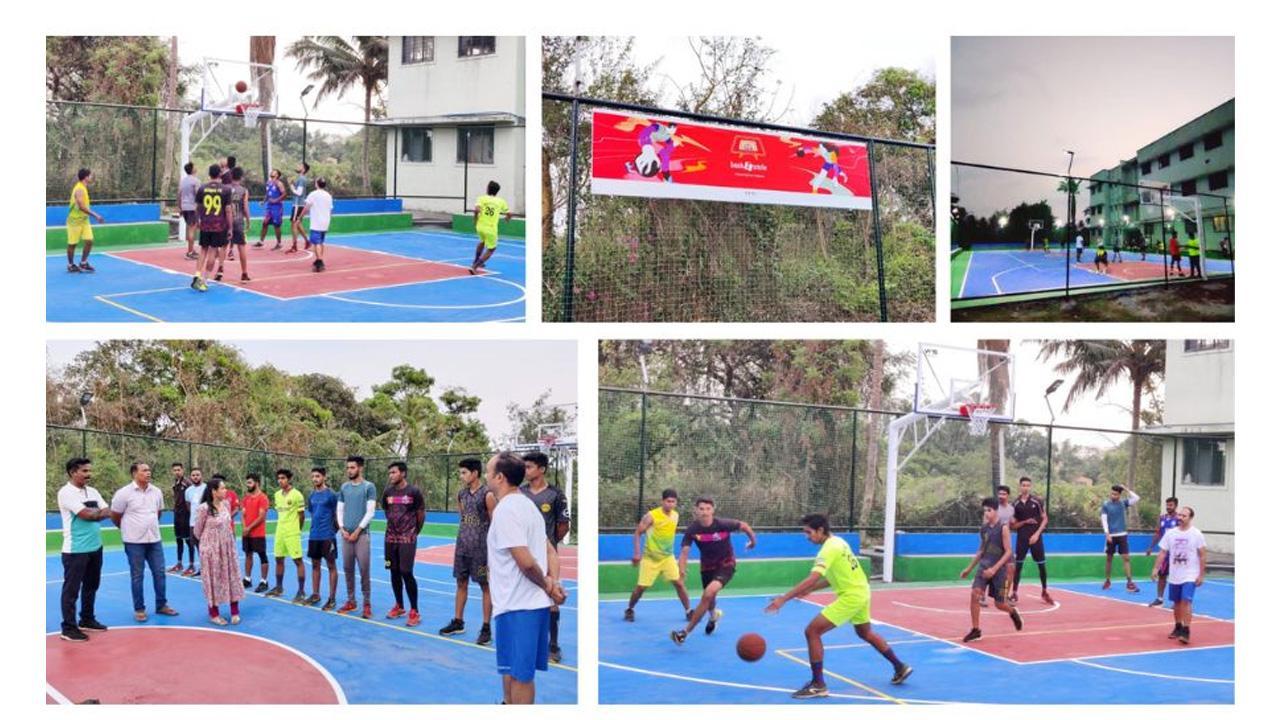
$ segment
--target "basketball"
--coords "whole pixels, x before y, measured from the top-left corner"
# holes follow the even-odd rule
[[[235,87],[236,91],[242,93],[247,91],[248,87],[247,83],[242,80],[236,82]]]
[[[747,633],[740,636],[737,642],[737,654],[743,661],[754,662],[759,660],[764,656],[766,649],[766,643],[763,637],[754,633]]]

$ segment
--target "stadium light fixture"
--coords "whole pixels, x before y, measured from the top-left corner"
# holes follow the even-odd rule
[[[1046,389],[1044,393],[1045,402],[1051,416],[1050,424],[1052,425],[1056,420],[1056,415],[1053,410],[1050,400],[1050,395],[1057,391],[1063,383],[1063,379],[1055,379]]]
[[[315,88],[314,84],[309,84],[304,87],[299,96],[300,102],[302,106],[304,114],[304,119],[309,117],[308,110],[305,101],[305,97]]]
[[[1008,216],[1001,216],[998,220],[998,226],[1002,229],[1006,227],[1008,223]]]

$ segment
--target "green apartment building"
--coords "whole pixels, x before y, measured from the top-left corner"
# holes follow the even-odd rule
[[[1087,184],[1088,203],[1083,216],[1093,242],[1101,235],[1109,246],[1117,239],[1130,238],[1129,246],[1140,230],[1149,247],[1159,247],[1162,239],[1175,229],[1183,240],[1195,231],[1206,251],[1218,252],[1234,230],[1234,102],[1233,98],[1139,149],[1134,157],[1091,176]],[[1133,186],[1167,187],[1163,234],[1160,225],[1161,210],[1150,202],[1159,199],[1158,193],[1145,191]],[[1197,203],[1202,227],[1196,228],[1195,216]]]

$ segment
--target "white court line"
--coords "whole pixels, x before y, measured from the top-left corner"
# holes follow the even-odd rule
[[[487,304],[471,305],[428,305],[392,303],[341,297],[335,294],[325,294],[318,296],[334,300],[359,304],[383,307],[434,310],[466,310],[498,307],[516,304],[524,301],[528,294],[524,287],[514,282],[496,277],[491,274],[462,276],[455,278],[446,278],[441,280],[453,280],[467,278],[483,278],[510,285],[520,290],[521,294],[517,299]],[[368,288],[365,290],[379,290],[394,286],[385,286],[377,288]],[[424,284],[426,283],[409,283],[411,285]],[[343,292],[356,292],[354,291],[339,291]]]
[[[1223,645],[1198,645],[1193,647],[1177,645],[1167,649],[1122,653],[1115,653],[1087,656],[1083,656],[1071,659],[1075,660],[1087,660],[1102,659],[1120,657],[1130,657],[1165,654],[1173,652],[1190,652],[1200,650],[1204,650],[1234,648],[1234,644],[1225,644]]]
[[[1071,661],[1080,665],[1108,671],[1170,680],[1234,685],[1234,680],[1227,680],[1185,676],[1181,676],[1111,667],[1077,659]]]
[[[128,307],[122,304],[110,300],[103,296],[94,296],[94,299],[123,311],[140,317],[147,320],[159,323],[163,320],[142,312]]]
[[[793,693],[794,689],[716,680],[643,669],[604,661],[599,661],[598,666],[656,677],[678,680],[700,684],[743,689],[785,693],[789,695]],[[830,697],[884,702],[882,698],[870,695],[858,695],[831,693]]]
[[[1133,602],[1128,600],[1101,595],[1097,595],[1059,586],[1058,589],[1064,592],[1069,592],[1081,596],[1093,598],[1098,598],[1123,603],[1127,605],[1142,608],[1150,607],[1142,602]],[[1229,623],[1234,625],[1234,620],[1225,619],[1201,613],[1197,613],[1193,611],[1193,618],[1201,618],[1214,621]],[[1149,609],[1172,613],[1172,607],[1164,606]]]
[[[893,600],[891,603],[898,606],[914,610],[948,614],[957,614],[968,615],[970,611],[967,607],[963,609],[958,609],[938,608],[916,605]],[[1042,614],[1056,611],[1061,607],[1059,603],[1055,602],[1052,606],[1035,610],[1024,611],[1019,607],[1019,614],[1024,616],[1027,615]],[[997,616],[1006,615],[1003,611],[988,608],[984,610],[984,614]]]
[[[58,704],[67,705],[75,704],[68,698],[51,685],[47,680],[46,683],[46,693],[50,695]]]
[[[962,280],[960,298],[964,298],[966,294],[966,290],[968,281],[969,273],[972,267],[974,259],[974,254],[971,250],[967,259],[964,274]]]
[[[263,642],[292,653],[310,665],[321,674],[330,685],[335,695],[337,704],[346,705],[347,699],[341,686],[327,669],[313,658],[297,649],[271,639],[231,630],[184,625],[140,625],[132,627],[122,627],[114,629],[117,634],[138,631],[189,630],[199,632],[222,633],[239,637]],[[46,632],[46,636],[58,635],[60,631]]]

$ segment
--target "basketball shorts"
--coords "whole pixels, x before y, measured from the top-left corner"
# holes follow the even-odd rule
[[[198,228],[198,216],[196,210],[182,210],[181,213],[182,218],[187,227]]]
[[[639,566],[637,585],[646,588],[651,587],[659,576],[670,582],[677,582],[679,578],[679,570],[677,562],[674,556],[669,555],[660,560],[654,560],[646,556],[642,557]]]
[[[263,537],[242,537],[242,549],[247,559],[256,554],[259,558],[261,563],[267,563],[266,544],[266,539],[264,535]]]
[[[303,557],[300,534],[280,537],[277,533],[274,542],[274,555],[277,559],[286,557],[299,560]]]
[[[855,625],[865,624],[871,621],[870,607],[871,601],[870,586],[862,586],[838,595],[835,600],[821,611],[821,615],[838,627],[847,623]]]
[[[727,586],[732,579],[734,575],[736,567],[731,565],[708,571],[701,571],[701,575],[702,585],[704,589],[713,581],[719,581],[722,587]]]
[[[217,248],[225,247],[228,243],[228,234],[224,231],[208,231],[200,230],[198,243],[200,247]]]
[[[278,228],[282,225],[283,207],[283,203],[269,203],[264,206],[265,211],[263,222],[264,226],[274,226]]]
[[[1130,552],[1129,548],[1128,535],[1123,535],[1107,541],[1106,546],[1106,552],[1107,556],[1111,556],[1117,553],[1123,556],[1127,556]]]
[[[511,676],[515,680],[522,683],[533,682],[536,670],[546,671],[548,667],[550,631],[550,608],[509,611],[498,615],[493,619],[498,674]]]
[[[237,227],[233,228],[230,243],[232,245],[246,245],[246,239],[243,225],[237,222]]]
[[[337,556],[336,540],[330,539],[328,540],[309,540],[308,544],[307,557],[313,560],[325,560],[331,562],[336,562]]]
[[[323,245],[325,241],[327,230],[319,230],[311,229],[309,235],[309,242],[313,245]]]
[[[472,553],[455,552],[453,560],[453,567],[452,574],[455,579],[464,581],[473,580],[482,585],[488,584],[487,554],[483,549],[478,552]]]
[[[1031,534],[1024,535],[1019,532],[1016,542],[1016,560],[1020,562],[1024,560],[1029,551],[1033,559],[1037,563],[1043,563],[1045,560],[1045,554],[1043,536],[1037,539],[1036,543],[1030,543]]]
[[[498,235],[496,231],[485,231],[477,230],[477,234],[486,249],[492,250],[496,249],[498,242]]]
[[[81,240],[90,241],[94,239],[92,227],[87,219],[83,221],[67,221],[67,244],[71,246],[78,245]]]
[[[999,569],[991,578],[985,578],[984,571],[989,568],[980,567],[976,570],[972,585],[974,589],[984,590],[997,602],[1004,602],[1005,598],[1008,564]]]
[[[1186,582],[1188,583],[1172,584],[1168,585],[1169,594],[1169,598],[1172,603],[1185,602],[1189,603],[1193,602],[1196,586],[1195,582]]]
[[[291,221],[298,221],[305,207],[303,203],[296,201],[292,209]]]

